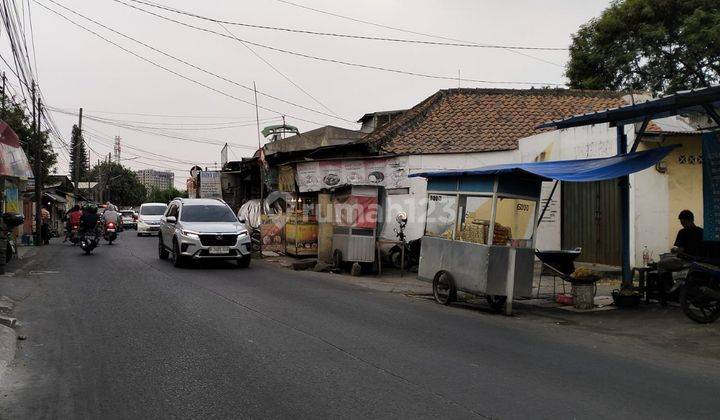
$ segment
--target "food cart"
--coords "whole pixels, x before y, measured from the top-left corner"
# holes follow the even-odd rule
[[[479,175],[436,173],[417,174],[428,179],[428,199],[425,230],[422,242],[418,275],[421,280],[432,282],[434,298],[441,304],[447,304],[456,299],[457,291],[475,294],[485,294],[492,307],[499,310],[509,294],[518,297],[530,297],[532,289],[534,262],[534,246],[541,187],[541,178],[528,174],[507,173]]]
[[[316,215],[316,195],[304,194],[291,199],[287,209],[287,215],[285,227],[285,235],[286,247],[285,252],[289,255],[300,257],[316,256],[318,252],[318,225]]]
[[[447,304],[455,299],[457,291],[486,295],[491,305],[498,310],[507,301],[506,314],[511,312],[511,301],[507,297],[529,297],[532,289],[534,258],[534,247],[542,181],[586,182],[618,178],[652,167],[677,146],[672,145],[618,156],[576,160],[502,164],[476,169],[418,173],[409,176],[427,178],[428,201],[425,232],[422,241],[419,271],[419,278],[433,283],[433,292],[438,303]]]
[[[369,186],[358,186],[354,185],[334,191],[332,200],[333,208],[333,233],[332,238],[333,262],[336,267],[340,267],[346,262],[352,262],[351,275],[359,275],[362,269],[361,264],[375,263],[375,245],[377,230],[378,200],[379,187]]]

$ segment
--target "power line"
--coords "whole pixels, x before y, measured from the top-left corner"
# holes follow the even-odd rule
[[[200,31],[213,34],[236,41],[247,43],[247,44],[291,55],[313,60],[338,64],[347,66],[374,70],[438,80],[464,81],[469,82],[485,84],[502,84],[525,85],[553,85],[558,86],[563,83],[549,83],[518,81],[495,81],[478,79],[462,78],[451,76],[443,76],[385,67],[367,64],[350,62],[338,59],[321,57],[280,48],[229,36],[225,34],[209,29],[200,27],[184,22],[144,9],[121,0],[112,0],[126,6],[174,23]]]
[[[137,3],[138,3],[179,14],[199,19],[221,24],[268,30],[330,37],[389,42],[413,44],[460,47],[499,49],[524,50],[559,51],[567,51],[568,47],[540,47],[530,46],[500,45],[480,43],[460,42],[439,42],[397,38],[368,36],[329,32],[323,32],[290,28],[261,25],[219,19],[201,15],[152,2],[139,0],[128,0]]]
[[[189,62],[172,54],[166,52],[146,43],[114,29],[96,20],[86,16],[53,0],[46,0],[52,3],[103,28],[143,46],[192,68],[249,91],[254,91],[250,87],[242,84],[223,76]],[[267,93],[260,93],[264,96],[305,110],[341,120],[350,123],[354,121],[339,117],[335,114],[331,114],[301,105]],[[277,111],[272,111],[281,114],[283,114]],[[36,3],[40,4],[35,0]]]
[[[331,16],[351,21],[400,32],[449,41],[466,43],[478,45],[485,45],[480,43],[472,42],[454,38],[431,34],[395,27],[355,18],[319,9],[314,8],[285,0],[276,0],[282,3],[296,7]],[[498,46],[498,48],[539,61],[559,67],[564,67],[560,64],[518,51],[520,48],[514,48],[511,46]]]
[[[74,25],[92,34],[106,42],[109,43],[131,55],[156,67],[166,71],[178,77],[219,94],[254,107],[256,105],[251,102],[230,94],[192,78],[184,75],[163,65],[157,63],[133,51],[126,48],[96,32],[76,22],[59,12],[50,8],[36,0],[32,0],[37,4],[47,10]],[[259,107],[265,110],[280,115],[284,115],[289,116],[295,119],[317,125],[325,125],[314,121],[302,118],[289,114],[284,113],[262,106]]]
[[[165,131],[161,131],[158,129],[149,129],[129,124],[121,123],[106,119],[98,118],[99,117],[86,116],[88,120],[94,121],[102,124],[109,125],[129,130],[157,136],[164,137],[176,140],[186,141],[198,143],[219,145],[223,145],[228,142],[221,140],[196,137],[188,137]],[[54,112],[75,116],[77,113],[65,111],[52,107],[48,106],[48,108]],[[256,147],[239,144],[229,143],[235,145],[236,147],[247,148],[252,150],[256,150]]]
[[[252,48],[248,45],[235,36],[231,31],[220,23],[217,24],[239,42],[254,55],[278,74],[286,80],[311,99],[329,112],[339,118],[339,116],[322,102],[311,94],[270,62],[258,53]]]

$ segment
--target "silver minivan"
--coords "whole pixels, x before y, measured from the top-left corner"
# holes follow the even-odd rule
[[[171,257],[173,264],[177,267],[184,266],[188,261],[205,260],[235,260],[238,267],[248,267],[251,260],[251,239],[245,227],[244,222],[238,219],[230,207],[223,200],[177,198],[170,203],[165,213],[161,218],[158,248],[159,258],[164,259]]]

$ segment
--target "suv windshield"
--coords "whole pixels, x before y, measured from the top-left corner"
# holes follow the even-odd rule
[[[182,208],[181,217],[181,221],[190,222],[237,222],[237,218],[229,207],[222,205],[184,205]]]
[[[143,215],[150,215],[155,216],[164,214],[165,210],[166,210],[166,206],[154,205],[156,206],[142,206],[140,210],[140,214]]]

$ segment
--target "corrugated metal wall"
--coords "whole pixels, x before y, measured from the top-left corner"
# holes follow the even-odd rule
[[[582,246],[582,253],[578,261],[612,265],[617,266],[621,265],[621,250],[622,244],[621,227],[620,194],[617,180],[604,181],[587,183],[562,183],[562,247],[567,250]]]

